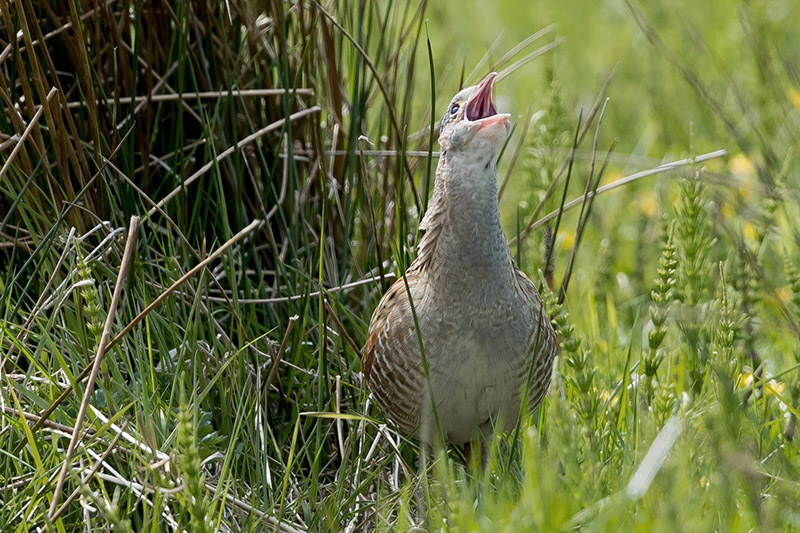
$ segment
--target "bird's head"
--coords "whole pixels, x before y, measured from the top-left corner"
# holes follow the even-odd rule
[[[498,73],[492,72],[478,84],[464,89],[457,93],[451,101],[440,124],[439,142],[444,151],[491,152],[496,153],[509,134],[510,128],[509,120],[510,114],[498,114],[492,98],[492,89]]]

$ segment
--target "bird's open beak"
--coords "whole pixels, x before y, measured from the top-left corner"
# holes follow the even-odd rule
[[[467,104],[466,115],[467,120],[481,123],[480,129],[496,124],[507,122],[511,114],[498,114],[496,107],[492,99],[492,91],[495,80],[497,76],[497,72],[492,72],[481,81],[475,93],[470,99]]]

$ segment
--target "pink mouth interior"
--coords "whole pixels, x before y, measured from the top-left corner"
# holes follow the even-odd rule
[[[492,100],[492,94],[493,78],[484,81],[479,88],[478,91],[467,104],[466,114],[466,118],[471,121],[480,120],[497,114],[497,110]]]

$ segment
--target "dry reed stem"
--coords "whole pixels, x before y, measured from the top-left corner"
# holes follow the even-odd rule
[[[261,519],[267,522],[271,525],[278,528],[282,533],[303,533],[304,529],[298,529],[302,526],[295,524],[291,525],[265,513],[264,512],[237,498],[232,495],[227,490],[222,493],[228,504],[238,507],[246,512],[255,514]],[[215,495],[219,493],[219,487],[206,482],[205,487]]]
[[[0,405],[0,410],[8,415],[22,415],[28,420],[34,422],[40,421],[41,417],[37,415],[23,411],[19,411],[14,407]],[[47,420],[44,422],[44,426],[57,431],[62,431],[68,434],[72,431],[73,428],[64,424]],[[5,374],[10,378],[11,378],[11,375]]]
[[[319,296],[322,293],[335,293],[352,288],[376,282],[381,280],[380,276],[375,276],[323,290],[314,291],[307,294],[297,294],[283,297],[265,298],[250,298],[252,299],[240,298],[236,300],[240,304],[254,304],[259,305],[266,304],[281,303],[299,300],[305,298],[311,298]],[[228,298],[218,297],[203,295],[202,298],[208,301],[220,303],[228,302]],[[385,274],[383,278],[392,279],[396,278],[396,274],[390,272]]]
[[[57,90],[54,86],[48,93],[43,104],[38,108],[25,130],[20,137],[7,159],[0,172],[0,184],[15,158],[15,157],[22,147],[25,141],[37,124],[42,114],[52,97],[56,94]]]
[[[68,22],[43,36],[43,40],[47,41],[53,37],[62,33],[72,28],[74,23]],[[12,46],[10,43],[0,55],[0,64],[5,60],[7,56],[12,50]],[[84,21],[95,13],[96,8],[93,8],[80,16],[80,21]],[[15,37],[17,43],[23,40],[23,36],[22,32],[18,32]],[[31,45],[37,45],[41,44],[42,40],[37,39],[32,41]],[[106,0],[106,6],[113,3],[117,0]],[[23,45],[18,49],[22,52],[27,50],[26,46]]]
[[[122,435],[120,432],[112,438],[112,441],[101,457],[82,480],[83,485],[88,485],[93,477],[97,474],[99,470],[114,450]],[[56,511],[50,519],[51,522],[58,519],[64,512],[69,505],[81,494],[82,487],[77,487]],[[48,528],[46,523],[42,531],[47,531]],[[127,427],[127,421],[123,427]]]
[[[691,158],[687,158],[663,164],[651,169],[635,173],[598,188],[595,193],[589,193],[588,198],[599,195],[645,177],[656,174],[662,173],[695,163],[701,162],[724,156],[728,151],[721,149],[716,151],[710,152]],[[539,219],[531,219],[526,231],[520,234],[520,239],[523,240],[527,234],[545,224],[556,217],[560,211],[567,211],[581,204],[584,200],[583,194],[564,205],[562,210],[556,210]],[[509,241],[509,245],[514,245],[517,241],[516,237]]]
[[[115,315],[122,294],[123,282],[133,258],[136,244],[139,224],[139,216],[133,215],[130,220],[128,236],[121,264],[112,298],[90,376],[88,381],[77,417],[72,435],[56,485],[52,498],[49,514],[50,521],[54,520],[61,493],[70,465],[71,459],[80,436],[80,431],[94,387],[95,382],[108,344]]]
[[[336,324],[341,333],[345,339],[351,346],[356,354],[361,355],[361,349],[357,343],[352,339],[335,313],[328,302],[326,297],[323,301],[325,308]]]
[[[299,317],[297,314],[289,318],[289,322],[279,349],[274,359],[272,367],[268,375],[264,388],[268,392],[270,385],[277,375],[279,364],[288,344],[288,341],[292,332],[295,327]]]
[[[152,208],[148,212],[146,217],[153,217],[160,207],[161,208],[173,198],[179,194],[183,189],[202,176],[216,164],[244,146],[254,141],[269,132],[283,126],[287,119],[285,118],[276,121],[246,137],[234,145],[230,147],[218,155],[185,180],[168,194]],[[289,116],[287,120],[292,121],[317,112],[321,111],[321,106],[313,106],[313,107],[297,112]]]
[[[242,90],[195,92],[168,94],[154,94],[147,96],[139,96],[133,97],[125,96],[117,98],[109,98],[96,100],[98,104],[112,105],[113,104],[129,104],[133,103],[137,104],[150,101],[155,102],[176,101],[180,99],[184,100],[224,98],[230,95],[240,97],[276,96],[283,95],[314,95],[314,90],[310,88],[299,88],[295,89],[262,89]],[[86,101],[81,101],[71,102],[67,103],[67,108],[79,108],[87,105]]]
[[[217,258],[229,248],[262,224],[262,220],[256,219],[250,224],[230,239],[226,243],[180,278],[142,311],[119,333],[110,341],[105,349],[108,350],[115,345],[155,308],[182,284]],[[59,396],[41,415],[41,419],[30,429],[34,433],[43,423],[66,398],[73,389],[69,385]],[[90,363],[75,379],[76,383],[82,381],[88,374],[92,367]]]
[[[104,162],[125,181],[138,194],[146,201],[154,207],[165,219],[195,258],[196,260],[201,261],[201,255],[195,249],[172,218],[162,209],[158,207],[156,203],[126,175],[117,167],[109,161],[103,158]],[[236,319],[241,324],[241,319],[238,314],[232,301],[228,298],[223,289],[216,276],[210,268],[206,270],[212,280],[225,297],[220,299],[229,306],[232,314]],[[212,320],[213,325],[217,331],[226,342],[230,340],[224,329],[219,324],[216,320]],[[211,314],[205,304],[201,302],[201,311],[211,318]]]

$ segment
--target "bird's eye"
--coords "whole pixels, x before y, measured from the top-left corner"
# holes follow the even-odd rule
[[[458,105],[460,104],[453,104],[450,109],[450,113],[453,115],[455,115],[458,111],[460,106]]]

